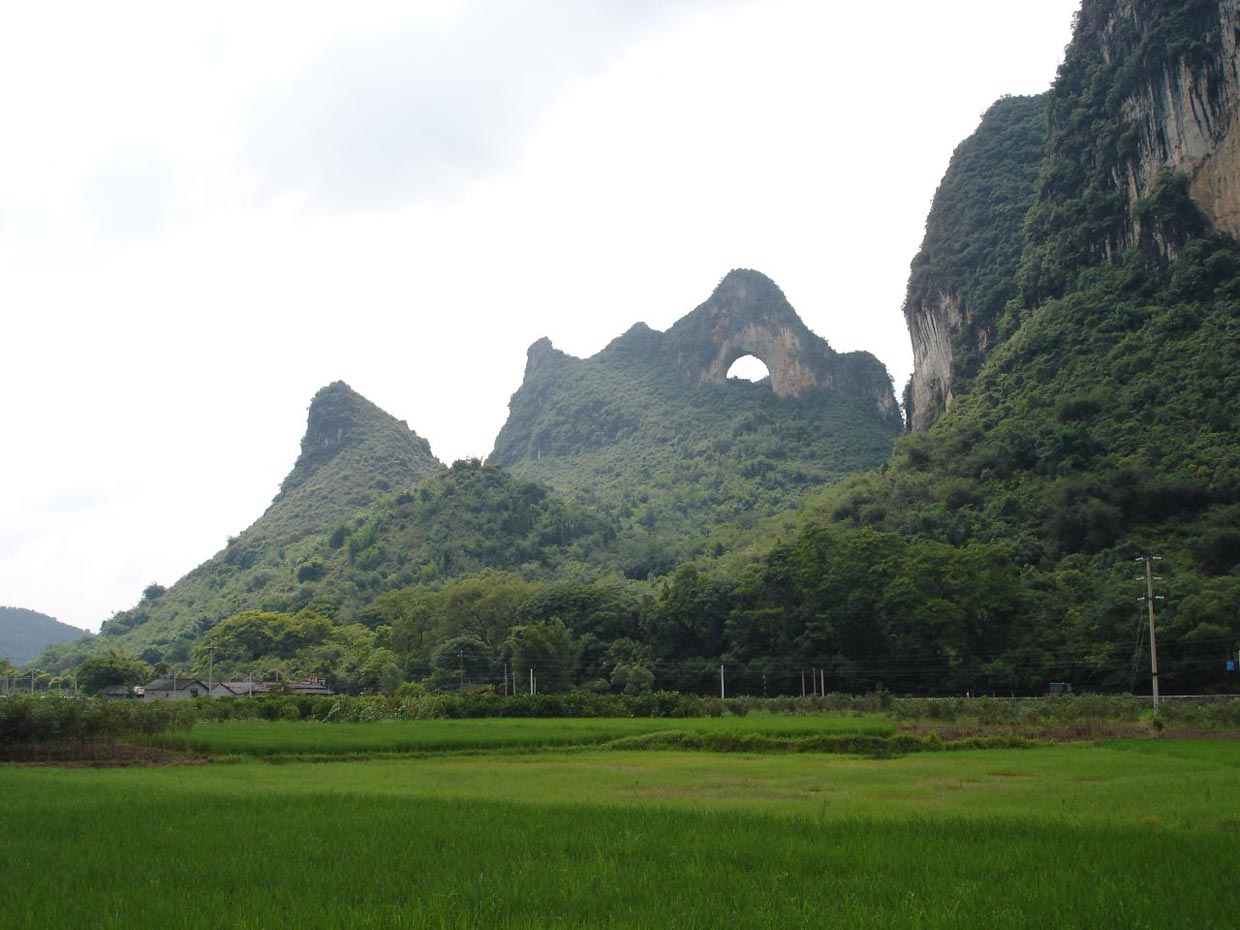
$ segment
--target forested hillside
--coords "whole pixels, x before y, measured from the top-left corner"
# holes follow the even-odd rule
[[[901,423],[886,369],[869,353],[838,354],[805,327],[775,283],[755,271],[732,271],[708,301],[661,334],[639,323],[588,360],[569,357],[543,340],[531,347],[523,385],[511,400],[509,417],[488,460],[522,476],[539,480],[608,516],[621,530],[625,574],[636,579],[665,573],[681,560],[703,553],[709,529],[725,522],[750,527],[763,518],[789,509],[805,493],[853,472],[875,467],[885,459]],[[763,356],[772,377],[758,383],[723,376],[732,360],[748,353]],[[782,365],[781,349],[790,343],[802,351]]]
[[[182,660],[188,656],[189,645],[222,618],[242,608],[267,604],[290,604],[307,597],[305,583],[317,579],[321,571],[313,556],[334,528],[383,495],[445,471],[433,456],[427,443],[404,425],[339,381],[320,390],[311,401],[299,456],[269,508],[252,526],[228,540],[225,548],[171,587],[155,582],[146,587],[136,607],[115,614],[103,624],[98,646],[61,649],[45,664],[62,667],[80,657],[89,648],[124,647],[154,663],[162,658]]]
[[[1078,18],[1076,36],[1047,100],[1047,147],[1024,227],[1023,255],[1007,283],[995,282],[993,263],[956,263],[950,276],[961,293],[980,287],[1010,296],[993,332],[962,325],[955,337],[955,404],[928,431],[902,440],[887,468],[814,498],[803,535],[768,558],[765,574],[800,558],[804,580],[762,604],[795,607],[824,620],[840,669],[866,668],[869,679],[1032,689],[1041,681],[1066,678],[1086,687],[1131,688],[1146,661],[1136,557],[1161,555],[1160,648],[1164,682],[1175,689],[1230,687],[1224,663],[1240,642],[1240,250],[1221,230],[1229,214],[1206,212],[1218,201],[1193,198],[1205,175],[1240,172],[1226,133],[1238,123],[1234,35],[1226,24],[1240,18],[1234,2],[1188,4],[1087,2]],[[874,546],[864,595],[843,580],[827,590],[811,578],[805,552],[825,547],[823,557],[859,546]],[[993,203],[986,172],[975,165],[947,173],[967,182],[951,196]],[[1208,141],[1177,142],[1191,111],[1215,133]],[[840,604],[865,599],[862,643]],[[982,556],[992,569],[949,570]],[[926,242],[942,251],[941,230],[929,225]],[[973,380],[960,378],[978,357],[987,358]],[[995,148],[995,156],[1015,165],[1023,160]],[[926,559],[925,570],[908,574],[908,565]],[[921,285],[916,263],[909,293]],[[981,150],[962,145],[958,158]],[[970,577],[1002,582],[973,585]]]
[[[1046,134],[1046,95],[1035,97],[1006,97],[995,103],[983,117],[978,129],[957,148],[935,195],[927,220],[923,245],[912,261],[904,314],[913,344],[915,371],[904,391],[904,413],[910,429],[923,430],[960,394],[966,392],[991,348],[1009,333],[998,328],[1005,306],[1017,293],[1016,271],[1024,248],[1024,219],[1036,191]]]

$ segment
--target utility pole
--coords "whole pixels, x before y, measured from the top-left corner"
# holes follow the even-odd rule
[[[534,671],[532,666],[529,671],[530,683],[530,693],[532,696],[535,692],[535,686]]]
[[[463,694],[464,690],[464,681],[463,658],[463,650],[459,650],[458,652],[460,685],[459,686],[459,692]]]
[[[723,699],[726,697],[725,689],[724,666],[721,662],[720,669],[720,698]]]
[[[803,699],[806,696],[805,679],[805,672],[803,669],[801,672],[801,695]]]
[[[216,647],[214,646],[207,646],[209,661],[208,669],[207,696],[210,696],[212,688],[213,666],[213,660]]]
[[[1153,585],[1154,579],[1161,580],[1152,574],[1152,562],[1162,560],[1157,556],[1145,556],[1134,560],[1145,564],[1145,577],[1147,593],[1143,599],[1147,601],[1150,642],[1150,651],[1152,686],[1152,699],[1153,709],[1157,712],[1159,704],[1158,668],[1155,633],[1155,598]]]

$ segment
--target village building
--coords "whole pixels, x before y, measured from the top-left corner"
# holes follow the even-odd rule
[[[145,701],[189,699],[202,696],[219,697],[245,697],[260,696],[275,692],[297,695],[330,696],[336,694],[326,683],[325,679],[318,677],[308,677],[304,680],[272,683],[263,681],[244,680],[238,681],[213,681],[209,687],[200,679],[189,677],[155,679],[144,686],[133,688],[130,695],[108,694],[109,698],[120,699],[125,696],[140,698]]]
[[[142,689],[142,699],[145,701],[190,699],[196,697],[208,695],[211,690],[201,681],[195,678],[161,678],[150,681]]]
[[[141,689],[123,685],[114,685],[103,688],[99,693],[99,696],[108,700],[133,700],[141,698]]]

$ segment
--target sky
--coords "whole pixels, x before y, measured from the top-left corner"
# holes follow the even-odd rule
[[[591,356],[639,320],[661,331],[705,300],[730,268],[755,268],[776,280],[808,326],[839,351],[868,350],[885,362],[899,394],[913,363],[900,305],[932,197],[952,153],[998,96],[1045,91],[1069,41],[1075,0],[892,0],[879,4],[786,0],[351,0],[347,2],[75,3],[45,0],[8,9],[0,39],[0,378],[5,439],[0,449],[0,604],[39,610],[87,630],[136,603],[148,582],[173,583],[261,515],[296,458],[311,396],[340,379],[427,438],[441,461],[487,456],[522,377],[527,346],[544,336],[570,355]]]

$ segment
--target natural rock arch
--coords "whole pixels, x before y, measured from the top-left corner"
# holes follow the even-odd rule
[[[728,381],[742,380],[756,383],[766,381],[769,387],[770,375],[769,366],[754,354],[743,354],[729,364],[726,373],[726,377]]]
[[[737,359],[750,354],[766,365],[772,392],[779,397],[798,397],[817,391],[825,405],[842,398],[863,398],[871,402],[886,422],[899,426],[902,422],[888,373],[882,363],[867,352],[838,353],[803,323],[778,286],[759,272],[741,269],[728,272],[708,300],[662,333],[638,322],[591,360],[579,360],[556,349],[546,337],[529,346],[523,384],[515,399],[505,432],[529,427],[550,387],[585,364],[601,363],[669,375],[691,385],[726,384],[728,371]],[[496,450],[507,437],[502,433]]]
[[[739,358],[752,356],[762,362],[769,372],[772,390],[778,397],[797,395],[817,385],[817,379],[804,358],[804,349],[797,334],[785,328],[759,324],[750,324],[719,334],[717,353],[699,379],[704,383],[725,383],[729,369]]]
[[[667,334],[675,348],[678,367],[688,380],[704,384],[724,384],[731,365],[738,359],[750,354],[767,366],[772,390],[779,397],[798,396],[815,388],[834,388],[838,355],[804,325],[775,283],[760,273],[747,270],[733,270],[723,280],[707,302],[676,324]]]

